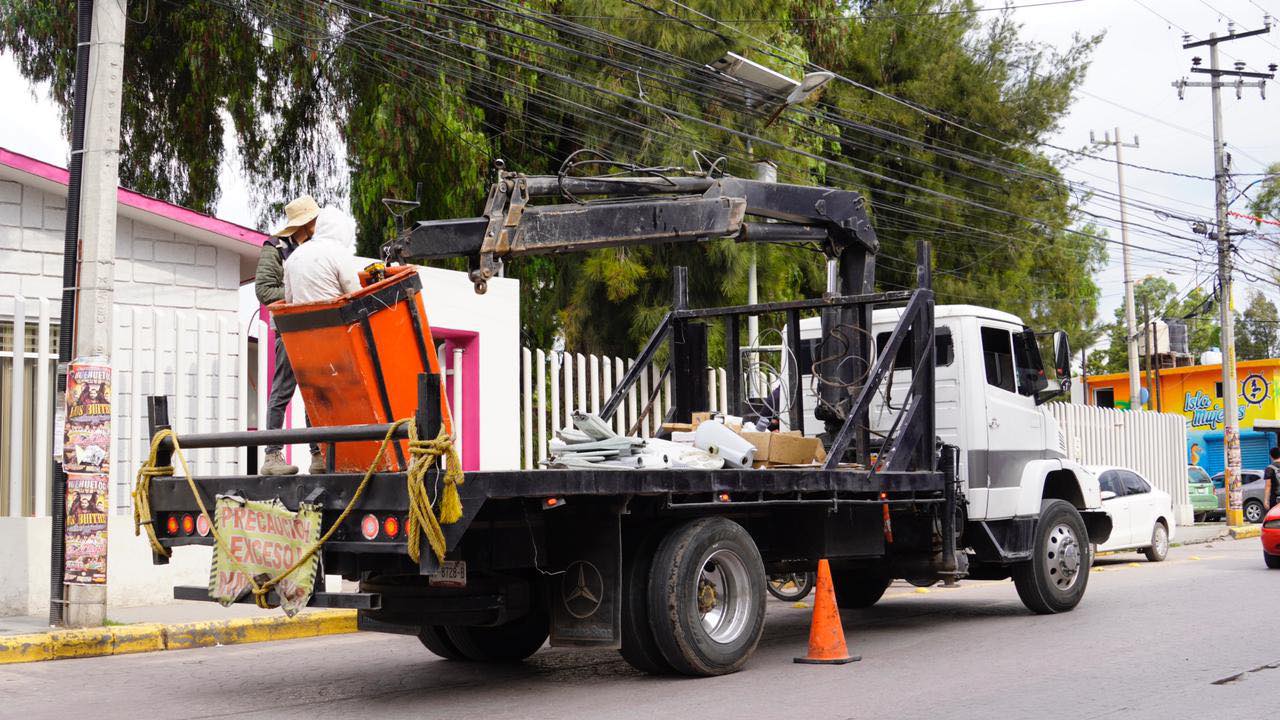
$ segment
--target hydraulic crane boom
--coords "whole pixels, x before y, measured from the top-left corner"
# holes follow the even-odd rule
[[[581,177],[563,175],[531,176],[504,171],[499,163],[498,179],[491,188],[482,217],[419,222],[382,248],[388,263],[462,257],[471,259],[471,278],[477,293],[485,293],[488,280],[498,274],[503,260],[528,255],[583,251],[602,248],[731,238],[739,242],[803,242],[820,244],[828,259],[828,296],[874,293],[874,258],[879,246],[861,195],[849,190],[763,182],[730,177],[645,175]],[[816,412],[832,433],[843,422],[859,379],[870,366],[869,309],[833,308],[823,311],[823,356],[842,355],[853,361],[817,370],[824,378]],[[531,203],[554,198],[561,202]]]
[[[484,292],[487,280],[497,274],[499,260],[524,255],[570,252],[609,247],[729,238],[747,242],[819,242],[831,258],[840,260],[849,249],[863,256],[875,255],[878,245],[860,194],[845,190],[761,182],[728,177],[679,176],[593,177],[528,176],[501,171],[499,180],[491,187],[483,217],[419,222],[383,249],[388,260],[411,261],[467,256],[475,260],[471,276],[478,292]],[[530,200],[555,197],[568,202],[534,205]],[[857,288],[846,288],[847,293],[865,290],[861,282]],[[751,217],[772,222],[750,222]]]

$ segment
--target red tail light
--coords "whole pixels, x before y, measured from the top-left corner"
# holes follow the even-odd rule
[[[181,524],[183,533],[187,535],[193,534],[195,529],[195,522],[194,518],[191,514],[187,514],[182,517]]]
[[[169,535],[176,535],[179,530],[179,521],[177,515],[170,515],[166,522],[166,530]]]
[[[377,517],[372,514],[366,514],[361,521],[361,534],[367,540],[373,540],[377,538],[379,531],[380,524]]]
[[[397,518],[393,516],[388,516],[383,523],[383,531],[387,537],[394,538],[398,535],[399,529],[399,522]]]

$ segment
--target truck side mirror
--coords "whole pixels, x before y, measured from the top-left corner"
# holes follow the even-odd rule
[[[1065,331],[1058,330],[1053,333],[1054,366],[1057,376],[1061,380],[1066,380],[1070,378],[1070,371],[1071,353],[1068,336]]]

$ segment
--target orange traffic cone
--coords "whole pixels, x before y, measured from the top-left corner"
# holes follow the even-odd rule
[[[860,656],[849,655],[835,597],[834,589],[828,560],[821,559],[818,566],[808,656],[795,658],[795,663],[816,664],[843,664],[861,660]]]

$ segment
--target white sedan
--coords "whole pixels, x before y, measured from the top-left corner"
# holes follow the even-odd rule
[[[1107,542],[1097,547],[1097,551],[1142,550],[1151,562],[1164,561],[1176,529],[1170,494],[1154,487],[1135,471],[1118,467],[1094,467],[1090,469],[1098,476],[1103,506],[1113,521],[1113,530]]]

